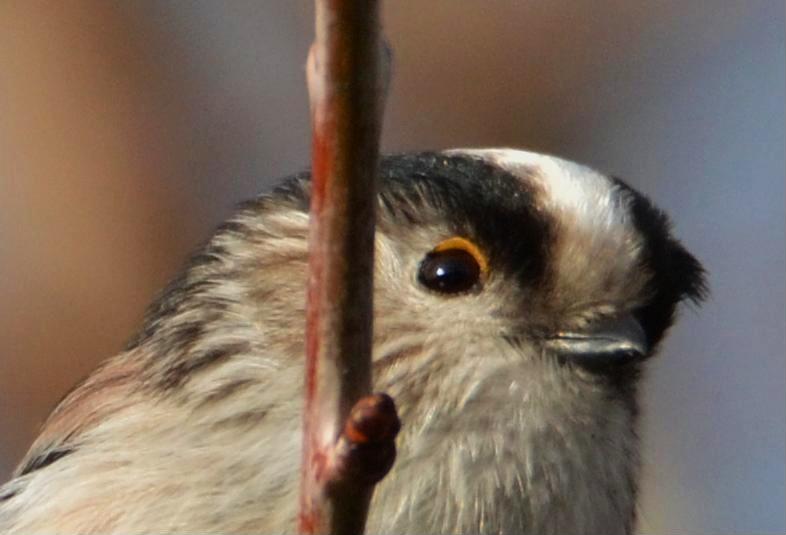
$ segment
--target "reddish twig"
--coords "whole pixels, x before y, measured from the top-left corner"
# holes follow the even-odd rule
[[[373,485],[389,468],[395,452],[391,450],[398,423],[390,398],[377,397],[353,411],[356,401],[369,394],[371,386],[372,288],[376,183],[379,139],[387,80],[387,55],[383,53],[379,32],[378,9],[376,0],[316,0],[316,37],[308,59],[308,79],[311,107],[313,136],[310,249],[306,341],[306,382],[304,418],[304,442],[299,525],[300,533],[362,534]],[[361,471],[376,472],[358,477]],[[373,449],[382,443],[382,452]]]

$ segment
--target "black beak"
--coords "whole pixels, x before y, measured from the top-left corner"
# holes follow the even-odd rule
[[[545,346],[556,354],[563,361],[572,363],[592,371],[601,371],[643,360],[649,351],[646,334],[638,321],[630,313],[625,315],[608,318],[595,322],[580,330],[559,332],[545,339]]]

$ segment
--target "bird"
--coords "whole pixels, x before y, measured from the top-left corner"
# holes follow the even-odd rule
[[[639,387],[649,359],[658,352],[682,302],[698,304],[707,294],[706,271],[673,234],[670,220],[652,201],[619,179],[558,157],[509,148],[470,149],[393,154],[379,159],[374,271],[373,387],[394,397],[402,422],[395,465],[374,491],[367,524],[368,533],[627,534],[635,529],[640,468]],[[139,329],[122,352],[104,362],[57,405],[9,481],[0,488],[0,533],[293,533],[296,529],[302,432],[305,294],[308,254],[310,175],[305,172],[286,178],[277,188],[245,203],[193,256],[151,305]]]

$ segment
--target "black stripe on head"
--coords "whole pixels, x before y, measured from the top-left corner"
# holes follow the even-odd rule
[[[551,231],[550,224],[534,204],[540,192],[535,189],[535,181],[527,181],[483,159],[466,155],[428,152],[384,156],[379,163],[380,206],[397,222],[413,225],[433,223],[434,211],[455,233],[477,241],[489,256],[491,266],[523,277],[522,282],[532,284],[545,274]],[[302,173],[288,179],[273,191],[273,196],[304,212],[309,210],[310,173]]]
[[[526,181],[501,168],[481,159],[460,154],[418,153],[385,157],[380,163],[382,207],[395,218],[406,224],[429,223],[423,219],[436,210],[454,233],[476,240],[488,255],[492,269],[501,269],[521,278],[524,284],[538,283],[545,274],[551,233],[549,221],[540,213],[535,205],[539,192],[535,190],[534,181]]]
[[[652,275],[649,288],[652,296],[645,305],[639,308],[635,314],[646,332],[650,346],[654,347],[662,338],[665,332],[673,324],[677,304],[685,299],[697,303],[704,299],[708,293],[705,270],[697,259],[687,251],[681,243],[671,235],[671,224],[666,214],[654,206],[648,198],[635,190],[618,178],[612,177],[615,184],[630,197],[630,208],[636,228],[644,238],[644,248],[642,256],[642,264]]]

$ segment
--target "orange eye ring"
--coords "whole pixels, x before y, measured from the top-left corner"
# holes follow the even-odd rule
[[[447,296],[454,296],[480,290],[488,272],[488,262],[486,257],[474,243],[462,237],[452,237],[440,243],[425,256],[418,266],[418,282],[424,287],[434,292]]]
[[[489,271],[488,260],[485,254],[481,251],[479,247],[469,240],[459,236],[454,236],[443,241],[436,245],[431,252],[436,253],[452,250],[462,250],[473,256],[477,262],[482,275],[485,279]]]

